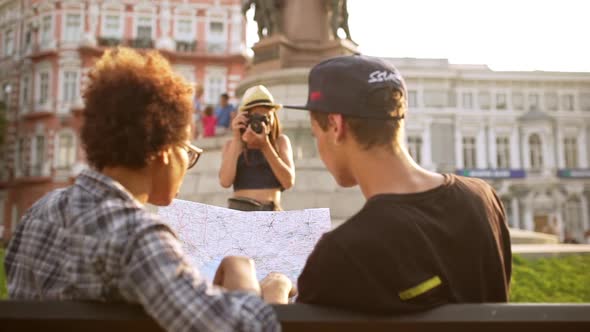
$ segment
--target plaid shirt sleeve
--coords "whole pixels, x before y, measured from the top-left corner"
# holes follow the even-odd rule
[[[137,299],[148,313],[168,331],[281,331],[272,306],[266,305],[258,296],[237,292],[224,292],[201,279],[184,258],[179,242],[167,228],[161,225],[152,225],[142,230],[134,240],[129,243],[125,253],[124,272],[121,283],[121,289],[131,290],[134,294],[129,294]]]

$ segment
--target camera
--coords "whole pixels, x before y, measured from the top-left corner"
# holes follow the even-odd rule
[[[258,134],[262,133],[263,129],[262,123],[264,123],[268,126],[270,121],[268,116],[263,114],[252,113],[247,115],[246,115],[248,119],[246,126],[250,126],[253,131]],[[242,134],[246,130],[242,129],[241,130]]]

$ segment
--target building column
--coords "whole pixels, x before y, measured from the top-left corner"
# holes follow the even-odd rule
[[[556,166],[555,159],[555,145],[553,137],[553,133],[548,133],[544,132],[541,136],[542,150],[543,151],[544,165],[545,172],[550,172]]]
[[[531,168],[530,157],[530,151],[528,141],[528,136],[526,132],[523,132],[521,136],[521,144],[522,168],[525,169],[529,169]]]
[[[564,169],[565,167],[565,157],[563,141],[563,133],[561,124],[557,124],[556,132],[557,150],[557,168],[560,169]]]
[[[577,145],[578,149],[578,167],[584,169],[588,168],[588,159],[586,146],[587,136],[587,129],[585,125],[584,127],[580,128],[580,132],[579,132]]]
[[[519,141],[518,128],[517,126],[514,126],[512,132],[510,140],[510,158],[511,158],[510,162],[511,168],[515,169],[519,169],[522,168],[521,158],[520,153],[521,149],[518,147],[521,147],[521,142]]]
[[[590,230],[590,222],[588,214],[588,200],[586,196],[582,193],[578,196],[580,197],[582,223],[584,226],[583,232],[584,231]]]
[[[431,117],[423,120],[424,126],[422,137],[422,149],[421,154],[423,167],[429,170],[433,171],[435,170],[435,166],[432,161],[431,132],[431,127],[432,121]]]
[[[489,168],[495,169],[498,168],[496,154],[497,154],[496,137],[495,130],[490,126],[488,129],[488,164]]]
[[[524,210],[522,224],[522,229],[532,231],[534,231],[533,210],[533,205],[532,198],[527,196],[524,200]]]
[[[486,161],[486,127],[481,127],[478,134],[476,137],[476,164],[478,169],[485,169],[489,166],[488,165]]]
[[[456,155],[455,153],[456,161],[456,169],[462,169],[464,168],[463,155],[463,148],[462,139],[463,139],[461,130],[459,129],[459,125],[457,122],[455,125],[455,149]]]
[[[511,226],[515,228],[519,228],[520,222],[520,220],[519,215],[520,217],[519,209],[518,198],[514,197],[511,198],[512,215],[510,216],[509,217],[512,222],[511,221]]]

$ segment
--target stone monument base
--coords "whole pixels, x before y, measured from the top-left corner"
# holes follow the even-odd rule
[[[318,63],[320,60],[341,55],[348,55],[357,53],[357,45],[353,42],[349,40],[329,40],[320,44],[311,42],[307,43],[293,43],[283,35],[274,35],[263,39],[253,46],[254,56],[252,65],[248,71],[247,77],[259,73],[281,69],[302,67],[309,68]]]

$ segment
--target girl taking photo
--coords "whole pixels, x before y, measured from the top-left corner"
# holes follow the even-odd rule
[[[291,145],[287,136],[281,133],[280,123],[276,112],[282,108],[280,104],[275,103],[274,99],[266,87],[260,85],[249,88],[246,92],[231,125],[232,137],[224,146],[222,154],[222,162],[219,174],[220,185],[227,189],[233,185],[234,193],[228,201],[229,208],[245,211],[266,211],[281,210],[280,204],[281,192],[292,187],[295,180],[295,173]]]

